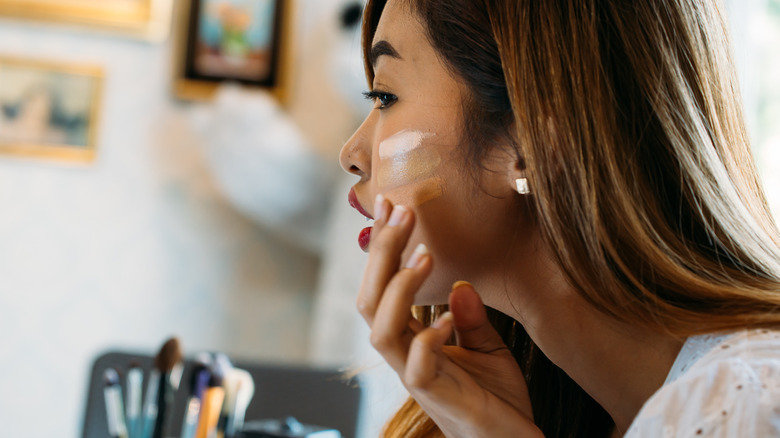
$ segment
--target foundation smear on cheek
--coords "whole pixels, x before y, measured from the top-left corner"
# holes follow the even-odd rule
[[[441,178],[437,177],[433,177],[410,186],[404,186],[391,190],[386,193],[387,198],[398,204],[416,207],[420,206],[443,195],[443,191]]]
[[[429,148],[421,147],[425,139],[434,135],[417,131],[401,131],[382,142],[379,146],[379,165],[377,179],[378,186],[387,191],[387,197],[397,203],[412,206],[418,206],[443,195],[443,189],[442,178],[435,173],[442,160],[436,148]]]

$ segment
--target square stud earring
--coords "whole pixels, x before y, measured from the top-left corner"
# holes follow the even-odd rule
[[[530,191],[527,178],[519,178],[515,180],[516,184],[516,190],[519,194],[524,195],[526,195],[530,193]]]

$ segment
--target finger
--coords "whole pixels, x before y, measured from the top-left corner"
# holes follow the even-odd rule
[[[453,286],[449,299],[450,310],[454,317],[454,324],[459,346],[472,350],[484,353],[489,353],[506,348],[505,344],[488,320],[486,311],[481,299],[471,284],[467,282],[457,282]]]
[[[407,208],[400,206],[393,208],[387,201],[383,201],[388,211],[389,215],[386,220],[382,218],[372,232],[371,241],[369,245],[369,256],[357,302],[358,310],[367,322],[371,325],[378,305],[384,291],[391,278],[399,270],[401,254],[407,243],[414,224],[414,214]]]
[[[417,334],[421,332],[427,328],[427,327],[413,317],[409,320],[409,329],[413,332],[411,333]]]
[[[450,337],[453,329],[453,315],[449,311],[435,321],[433,325],[415,336],[411,343],[404,373],[404,382],[409,388],[426,389],[438,377],[441,365],[442,348]]]
[[[406,362],[409,345],[415,333],[415,327],[410,308],[413,303],[415,294],[432,269],[432,261],[425,245],[420,244],[416,249],[407,266],[396,274],[387,286],[378,306],[371,328],[371,344],[397,372],[402,373]]]

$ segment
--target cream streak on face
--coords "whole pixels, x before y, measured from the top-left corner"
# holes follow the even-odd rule
[[[424,139],[435,134],[417,131],[403,130],[384,140],[379,146],[379,153],[380,159],[386,159],[405,154],[420,147]]]
[[[377,183],[380,189],[386,192],[388,198],[395,202],[411,206],[418,206],[443,195],[441,178],[436,175],[436,171],[442,160],[435,148],[427,148],[423,147],[424,140],[436,134],[405,130],[393,135],[379,144],[379,163],[377,175]]]
[[[423,141],[434,134],[415,131],[403,130],[389,137],[380,143],[378,150],[379,156],[377,174],[377,183],[380,189],[392,189],[397,187],[414,183],[434,176],[435,171],[441,162],[441,158],[435,148],[423,148]]]

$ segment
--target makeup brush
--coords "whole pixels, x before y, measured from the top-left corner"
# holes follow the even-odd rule
[[[235,368],[231,368],[225,374],[222,386],[225,393],[222,409],[217,428],[217,438],[224,438],[231,435],[228,434],[229,423],[234,414],[237,394],[241,381],[240,373],[237,373]]]
[[[213,358],[211,354],[207,353],[199,353],[194,360],[194,367],[190,381],[191,395],[196,397],[201,400],[209,385],[211,370],[213,363]]]
[[[167,391],[161,391],[161,386],[167,387],[167,383],[163,381],[168,379],[168,376],[162,376],[174,367],[181,357],[177,338],[170,338],[161,348],[154,360],[154,367],[150,373],[145,395],[143,413],[144,411],[143,428],[141,438],[153,438],[158,418],[160,418],[160,398]]]
[[[223,377],[222,387],[225,393],[217,427],[217,433],[216,438],[224,438],[228,418],[233,411],[236,389],[238,381],[231,376],[232,369],[234,369],[233,365],[228,356],[223,353],[216,353],[214,365],[219,368],[219,372]]]
[[[189,381],[189,388],[190,394],[186,403],[185,414],[182,426],[181,434],[181,438],[195,438],[199,415],[201,410],[202,400],[209,383],[210,375],[209,367],[212,362],[212,358],[210,354],[206,353],[201,353],[194,359],[195,363]]]
[[[149,374],[149,381],[146,386],[146,394],[144,398],[144,421],[143,428],[141,431],[141,438],[152,438],[152,433],[154,430],[154,422],[157,421],[157,393],[160,388],[160,373],[155,367]]]
[[[127,389],[126,402],[126,415],[129,438],[140,438],[142,398],[143,372],[140,363],[134,361],[130,363],[130,367],[127,373],[126,384]]]
[[[239,430],[243,428],[246,411],[254,395],[255,388],[253,376],[246,370],[234,368],[230,372],[231,378],[237,381],[235,397],[233,403],[232,412],[229,413],[225,430],[225,438],[233,438]]]
[[[128,438],[124,414],[124,409],[122,399],[122,392],[118,374],[114,368],[109,368],[104,371],[103,377],[105,385],[104,390],[104,395],[107,417],[108,430],[110,438]]]
[[[160,378],[160,373],[156,368],[151,370],[146,389],[143,410],[143,426],[141,432],[141,438],[152,438],[153,431],[158,412],[158,407],[157,403]]]
[[[196,438],[210,438],[216,434],[217,426],[222,408],[225,392],[222,386],[223,384],[224,372],[218,360],[212,366],[208,389],[205,391],[202,402],[201,411],[196,432]]]
[[[181,370],[182,354],[180,348],[178,338],[170,338],[162,347],[155,359],[155,367],[158,371],[160,375],[158,382],[157,401],[157,413],[153,431],[152,438],[163,438],[168,436],[168,430],[170,426],[170,419],[175,393],[178,389],[181,377]]]

